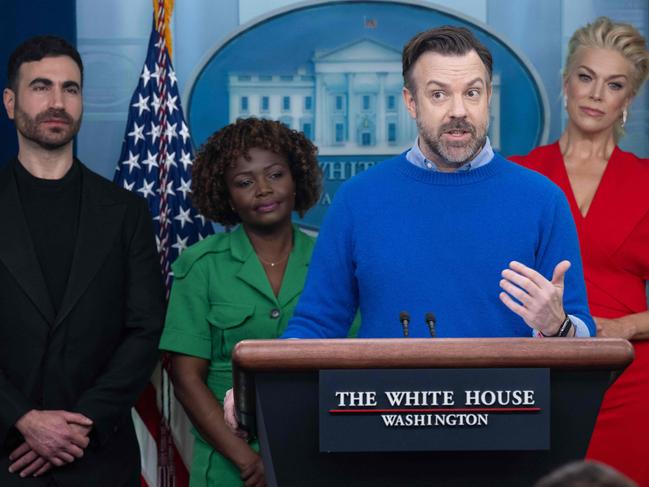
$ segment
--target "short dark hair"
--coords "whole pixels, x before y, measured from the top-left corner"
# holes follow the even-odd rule
[[[230,207],[230,197],[225,177],[226,170],[234,164],[239,157],[249,158],[249,151],[253,148],[262,149],[285,156],[295,184],[295,209],[301,216],[319,200],[322,184],[322,172],[318,163],[316,146],[301,132],[291,129],[281,122],[251,117],[238,120],[211,135],[199,150],[192,168],[192,203],[204,216],[225,226],[232,226],[240,222],[239,215]]]
[[[474,49],[487,69],[489,82],[492,78],[492,71],[493,59],[491,53],[483,44],[478,41],[471,31],[467,28],[446,25],[422,32],[413,37],[404,47],[402,55],[402,72],[404,80],[404,86],[414,95],[411,77],[413,66],[422,54],[429,51],[444,55],[463,56]]]
[[[64,39],[57,36],[48,35],[44,36],[36,36],[28,39],[18,46],[9,57],[7,73],[7,87],[15,91],[17,87],[18,74],[20,67],[23,63],[38,61],[46,57],[68,56],[75,61],[79,68],[81,85],[83,85],[83,64],[79,53],[76,48]]]
[[[610,466],[595,461],[589,460],[587,461],[577,461],[571,462],[558,468],[536,482],[533,487],[638,487],[633,481]]]

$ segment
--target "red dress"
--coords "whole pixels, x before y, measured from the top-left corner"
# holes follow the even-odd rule
[[[616,147],[611,156],[586,216],[582,216],[572,191],[558,142],[532,150],[527,156],[515,156],[510,159],[545,175],[561,188],[567,196],[579,236],[590,309],[594,317],[615,318],[648,310],[645,283],[649,278],[649,159],[641,159]],[[642,487],[649,487],[649,340],[633,341],[636,358],[606,393],[586,457],[607,463],[633,479]]]

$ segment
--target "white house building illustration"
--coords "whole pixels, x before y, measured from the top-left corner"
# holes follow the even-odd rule
[[[247,72],[228,73],[229,122],[241,117],[256,116],[280,121],[290,127],[304,132],[319,148],[320,155],[376,154],[396,154],[411,146],[417,134],[417,130],[402,101],[401,51],[369,39],[362,39],[329,51],[315,51],[309,63],[292,73],[262,74]],[[498,149],[500,145],[500,76],[494,74],[491,104],[490,138],[493,146]]]

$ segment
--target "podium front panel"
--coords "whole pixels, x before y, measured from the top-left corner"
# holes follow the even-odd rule
[[[406,485],[415,487],[436,484],[445,486],[512,486],[531,485],[543,475],[566,462],[584,457],[602,398],[611,378],[609,371],[552,370],[550,374],[551,402],[550,451],[459,451],[336,453],[323,453],[319,452],[318,393],[318,372],[258,373],[255,380],[257,401],[258,433],[262,447],[262,453],[270,485],[287,486],[383,486]]]

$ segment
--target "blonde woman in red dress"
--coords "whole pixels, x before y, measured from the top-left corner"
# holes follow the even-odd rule
[[[579,235],[590,308],[596,322],[598,337],[621,337],[632,341],[636,355],[634,362],[606,393],[586,457],[609,464],[632,478],[641,486],[649,487],[649,339],[649,313],[647,309],[646,283],[649,278],[649,160],[621,150],[616,144],[623,133],[630,105],[646,79],[649,69],[649,55],[645,40],[633,26],[600,18],[576,31],[570,40],[563,81],[568,123],[559,140],[553,144],[537,148],[526,156],[514,156],[512,160],[544,174],[562,188],[568,198]]]

